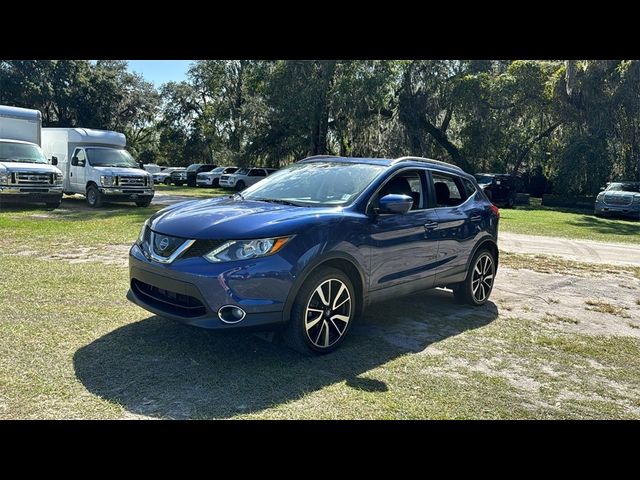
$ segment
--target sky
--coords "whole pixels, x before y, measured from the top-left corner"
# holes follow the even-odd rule
[[[129,70],[140,74],[148,81],[153,82],[157,88],[168,81],[180,81],[186,79],[186,74],[192,60],[128,60]]]

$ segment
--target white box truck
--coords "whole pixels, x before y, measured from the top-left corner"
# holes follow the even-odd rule
[[[36,110],[0,105],[0,203],[28,203],[32,202],[43,203],[52,208],[59,206],[62,198],[63,182],[63,174],[57,167],[48,164],[47,159],[40,146],[41,142],[42,118],[40,112]]]
[[[127,151],[125,135],[119,132],[82,128],[42,128],[43,150],[52,163],[59,166],[64,176],[63,188],[66,194],[84,194],[90,207],[99,207],[105,202],[133,202],[139,206],[144,207],[150,204],[154,195],[153,177],[141,167]]]

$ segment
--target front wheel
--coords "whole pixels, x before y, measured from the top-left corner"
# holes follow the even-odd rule
[[[452,286],[454,297],[457,302],[475,306],[481,306],[487,302],[492,291],[494,283],[496,271],[496,262],[494,254],[489,249],[480,249],[474,256],[470,265],[466,280],[458,284]]]
[[[151,203],[151,201],[138,201],[134,203],[137,205],[135,206],[142,207],[148,207]]]
[[[103,202],[102,194],[95,185],[91,185],[87,188],[86,195],[87,202],[91,208],[98,208],[102,206]]]
[[[245,189],[246,187],[246,185],[244,181],[241,180],[237,182],[235,186],[236,191],[241,191]]]
[[[297,295],[292,308],[291,318],[283,334],[285,343],[292,348],[304,354],[326,354],[336,349],[343,341],[354,319],[356,310],[356,300],[353,285],[348,276],[340,270],[327,267],[321,267],[306,279]]]
[[[162,182],[166,185],[170,185],[171,183],[170,179],[166,179]]]
[[[61,201],[56,201],[54,202],[48,202],[45,204],[47,208],[49,208],[53,209],[57,208],[61,205]]]

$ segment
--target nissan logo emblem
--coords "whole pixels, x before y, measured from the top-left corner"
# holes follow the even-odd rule
[[[163,237],[160,241],[158,246],[161,252],[167,249],[169,245],[169,240],[167,237]]]

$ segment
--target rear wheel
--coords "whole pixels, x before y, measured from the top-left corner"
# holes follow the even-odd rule
[[[86,195],[87,202],[91,208],[98,208],[102,206],[103,202],[102,194],[95,185],[91,185],[87,188]]]
[[[287,345],[303,354],[324,354],[335,350],[343,341],[354,319],[356,310],[356,300],[353,285],[348,276],[340,270],[327,267],[321,267],[310,275],[305,281],[298,293],[292,308],[291,318],[284,332],[284,339]]]
[[[466,280],[458,284],[452,286],[454,297],[456,301],[474,306],[479,306],[485,304],[488,300],[493,288],[496,271],[496,261],[493,253],[489,250],[484,248],[477,252],[472,260]]]

